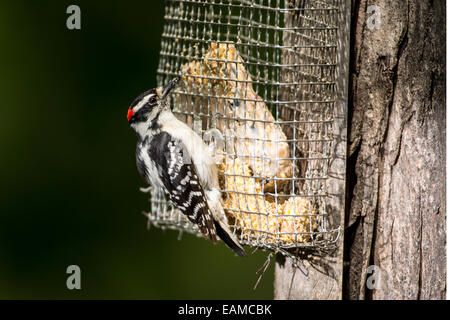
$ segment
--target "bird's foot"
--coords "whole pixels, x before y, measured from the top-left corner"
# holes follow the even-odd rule
[[[143,187],[139,188],[140,191],[144,193],[151,193],[153,189],[153,187],[151,186],[146,187],[148,188]]]

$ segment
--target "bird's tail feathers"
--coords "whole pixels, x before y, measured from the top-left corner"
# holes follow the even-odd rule
[[[222,222],[214,220],[214,224],[216,229],[217,235],[227,246],[235,252],[238,256],[245,257],[247,256],[246,253],[242,247],[239,243],[237,238],[231,231],[228,227],[229,226],[225,226]]]

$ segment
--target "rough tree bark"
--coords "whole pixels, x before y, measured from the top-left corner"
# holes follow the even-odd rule
[[[397,0],[372,1],[364,0],[354,0],[352,8],[352,29],[349,119],[349,144],[347,174],[347,206],[345,246],[344,299],[442,299],[445,295],[445,214],[446,210],[445,193],[445,1]],[[380,13],[380,25],[374,29],[367,28],[368,5],[376,5]],[[368,265],[379,266],[377,289],[369,291],[366,285]]]
[[[342,282],[342,298],[347,299],[444,299],[446,289],[446,255],[445,150],[445,0],[432,0],[352,0],[348,118],[348,136],[344,254]],[[318,284],[329,282],[330,275],[314,273],[312,278],[297,276],[279,261],[276,266],[275,283],[275,298],[320,298],[327,297],[320,285],[311,291],[311,281]],[[370,29],[366,22],[375,13],[367,9],[374,4],[379,11],[380,24]],[[367,282],[377,277],[374,289],[368,289]],[[378,266],[372,278],[368,272],[371,265]],[[332,298],[341,298],[337,293]],[[288,285],[288,278],[294,283]]]

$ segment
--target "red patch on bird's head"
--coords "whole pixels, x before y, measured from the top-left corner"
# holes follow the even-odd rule
[[[132,111],[131,105],[128,110],[127,116],[128,122],[129,122],[134,113],[133,109]]]

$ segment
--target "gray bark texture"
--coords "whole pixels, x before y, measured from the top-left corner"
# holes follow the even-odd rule
[[[376,1],[354,0],[352,7],[352,29],[350,66],[349,133],[349,146],[347,168],[347,193],[345,247],[345,265],[343,281],[343,297],[349,299],[441,299],[445,298],[446,256],[445,150],[445,1],[393,0]],[[372,30],[366,26],[368,5],[377,4],[381,14],[380,27]],[[370,264],[381,268],[373,275],[379,277],[375,290],[369,290],[366,285],[369,275],[367,271]]]
[[[444,299],[446,288],[446,244],[445,159],[446,155],[445,136],[446,125],[445,84],[445,0],[431,0],[352,0],[351,7],[348,107],[348,141],[345,184],[346,188],[343,257],[339,254],[331,255],[332,262],[321,261],[332,268],[323,268],[318,273],[316,267],[310,267],[311,274],[306,276],[279,257],[275,267],[275,299]],[[374,13],[368,8],[375,4],[379,11],[380,24],[370,29],[367,21]],[[304,265],[312,265],[308,259]],[[329,271],[338,270],[337,274]]]

